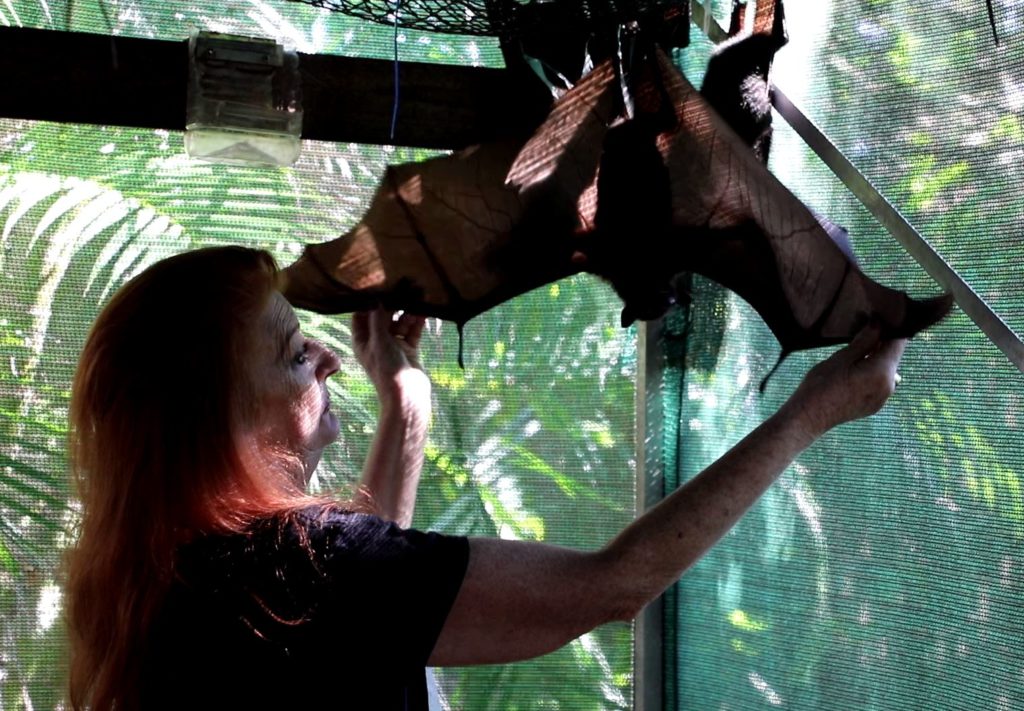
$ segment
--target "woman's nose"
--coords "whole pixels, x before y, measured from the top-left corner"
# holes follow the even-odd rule
[[[316,372],[317,378],[322,381],[334,374],[340,369],[340,360],[334,352],[319,342],[315,342],[318,353],[317,370]]]

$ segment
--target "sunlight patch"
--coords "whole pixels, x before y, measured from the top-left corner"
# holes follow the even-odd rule
[[[783,699],[769,684],[765,679],[756,672],[749,672],[748,678],[753,687],[773,706],[779,706],[783,704]]]
[[[37,616],[37,626],[36,630],[37,634],[42,635],[50,629],[56,620],[61,608],[62,594],[60,587],[51,582],[43,587],[40,591],[36,612]]]

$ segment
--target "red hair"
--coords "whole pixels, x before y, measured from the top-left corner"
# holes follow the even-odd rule
[[[219,247],[185,253],[154,264],[118,291],[96,320],[81,355],[71,391],[69,443],[70,467],[83,505],[79,536],[67,559],[66,602],[71,651],[70,698],[72,708],[98,711],[135,709],[138,704],[139,663],[150,624],[174,575],[175,550],[185,541],[208,532],[243,532],[253,520],[290,511],[318,500],[306,495],[292,477],[271,465],[255,466],[250,443],[242,441],[239,424],[254,398],[246,366],[249,338],[277,284],[277,267],[268,252],[238,247]]]

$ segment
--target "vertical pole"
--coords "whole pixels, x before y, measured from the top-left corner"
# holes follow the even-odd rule
[[[636,448],[636,514],[641,514],[664,497],[664,460],[662,456],[663,428],[662,388],[663,354],[661,343],[662,323],[660,319],[656,321],[641,322],[638,327],[636,390],[635,400],[636,424],[635,432]],[[645,608],[635,622],[634,661],[634,711],[662,711],[664,702],[663,673],[664,604],[660,597]]]

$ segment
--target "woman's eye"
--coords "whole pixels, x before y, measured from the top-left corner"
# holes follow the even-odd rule
[[[308,354],[308,342],[304,342],[301,351],[295,356],[294,360],[295,364],[299,365],[303,365],[308,363],[309,359]]]

